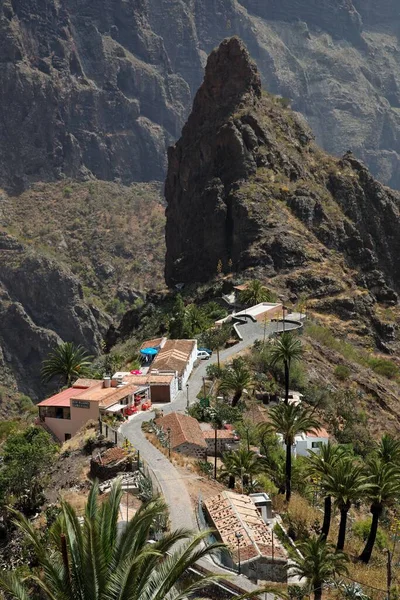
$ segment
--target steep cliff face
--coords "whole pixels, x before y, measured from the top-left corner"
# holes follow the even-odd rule
[[[58,342],[65,340],[84,345],[88,351],[96,354],[100,351],[101,339],[109,322],[97,311],[92,311],[84,301],[81,285],[73,275],[54,261],[39,256],[23,247],[19,242],[9,235],[1,234],[0,242],[0,364],[3,368],[0,383],[13,387],[35,399],[42,398],[52,386],[44,386],[40,377],[41,362]]]
[[[315,298],[326,298],[318,304],[321,310],[339,313],[346,319],[363,314],[373,315],[376,302],[396,306],[400,285],[400,269],[397,258],[400,250],[400,195],[382,186],[350,152],[338,160],[318,149],[306,124],[280,100],[262,92],[258,72],[245,47],[237,37],[226,40],[210,55],[204,81],[196,96],[191,114],[179,140],[169,153],[169,167],[166,185],[167,213],[166,238],[166,280],[171,285],[181,282],[207,281],[216,275],[219,262],[225,272],[252,269],[290,290],[296,296],[303,292]]]
[[[72,177],[83,177],[91,173],[102,179],[119,179],[123,181],[159,179],[164,177],[166,147],[178,133],[190,95],[189,86],[180,75],[173,73],[162,39],[154,32],[147,18],[152,9],[147,2],[107,1],[45,0],[0,0],[0,104],[3,114],[0,123],[0,182],[16,191],[23,189],[32,180],[50,180],[65,174]]]
[[[16,410],[18,414],[18,394],[22,392],[35,400],[42,399],[58,385],[44,386],[40,380],[41,363],[56,342],[71,341],[82,346],[95,355],[101,351],[103,338],[111,322],[118,321],[127,309],[138,305],[148,289],[164,286],[162,274],[164,263],[164,228],[165,218],[160,185],[137,183],[127,187],[111,182],[92,181],[83,183],[65,182],[35,184],[19,196],[11,196],[0,192],[0,415],[13,412],[13,402],[7,402],[8,397],[14,397]]]
[[[265,89],[291,99],[295,108],[306,116],[322,146],[337,155],[349,149],[366,162],[380,180],[400,188],[400,90],[400,66],[398,36],[400,29],[400,13],[397,0],[191,0],[142,0],[138,3],[119,0],[0,0],[0,186],[19,192],[33,181],[52,180],[62,177],[85,178],[93,175],[98,178],[125,182],[163,180],[166,167],[166,149],[179,135],[194,94],[201,82],[206,55],[228,35],[238,34],[245,42],[260,71]]]

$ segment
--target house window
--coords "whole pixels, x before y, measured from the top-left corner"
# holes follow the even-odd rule
[[[314,448],[320,448],[322,446],[323,442],[321,441],[315,441],[314,443],[313,441],[311,446],[314,450]]]

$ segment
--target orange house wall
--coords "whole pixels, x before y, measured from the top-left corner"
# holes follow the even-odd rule
[[[99,407],[98,402],[90,402],[90,408],[77,408],[72,406],[72,400],[71,402],[70,411],[71,419],[61,419],[45,417],[45,423],[46,425],[62,443],[65,439],[65,434],[75,435],[86,422],[90,420],[98,420],[99,416]]]

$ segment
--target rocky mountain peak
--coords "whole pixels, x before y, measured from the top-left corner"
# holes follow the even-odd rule
[[[261,96],[261,79],[257,67],[244,44],[238,37],[226,38],[210,55],[206,66],[204,80],[195,97],[193,108],[189,121],[189,126],[200,121],[205,117],[212,115],[216,117],[221,117],[244,104],[249,105],[255,104]]]
[[[168,285],[209,281],[219,272],[251,272],[289,289],[294,298],[300,293],[323,299],[320,303],[324,310],[334,312],[337,302],[345,318],[373,311],[374,304],[397,305],[399,291],[400,271],[397,258],[400,248],[397,232],[400,226],[400,195],[381,185],[350,151],[340,158],[328,155],[318,147],[303,120],[287,106],[287,102],[266,92],[260,93],[257,75],[241,43],[235,39],[224,41],[221,47],[210,56],[205,80],[198,93],[191,115],[179,141],[169,150],[169,164],[165,190],[167,203],[166,245],[166,280]],[[220,67],[223,73],[232,73],[233,84],[226,83],[229,92],[224,96],[223,85],[212,84]],[[239,65],[243,65],[248,80],[241,87],[237,80]],[[215,100],[217,94],[228,99],[222,113]],[[355,307],[359,301],[364,307]]]

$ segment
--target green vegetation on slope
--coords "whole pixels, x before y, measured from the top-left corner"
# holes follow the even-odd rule
[[[36,184],[29,190],[17,197],[9,197],[3,204],[3,212],[0,224],[2,229],[13,235],[25,245],[68,266],[81,281],[86,299],[111,314],[121,316],[135,298],[135,293],[163,287],[163,270],[165,249],[164,236],[164,209],[161,197],[161,188],[159,184],[136,184],[126,187],[116,183],[95,181],[81,183],[65,182]]]

